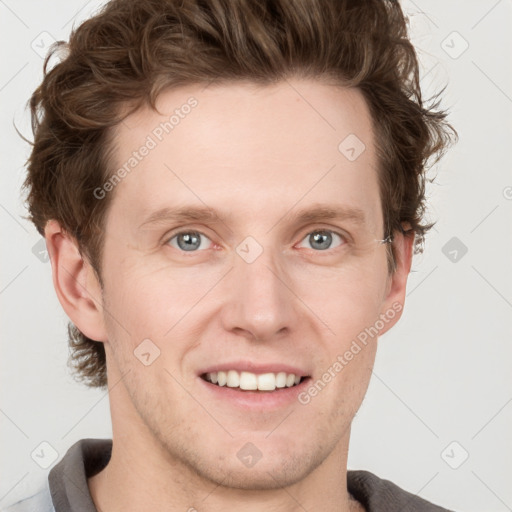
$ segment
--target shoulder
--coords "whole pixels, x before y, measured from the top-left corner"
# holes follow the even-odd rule
[[[55,512],[48,482],[46,481],[35,493],[31,495],[1,508],[1,512]]]
[[[452,512],[447,509],[441,507],[402,489],[392,482],[388,480],[382,479],[370,472],[361,470],[352,470],[347,472],[347,484],[348,490],[360,503],[364,505],[367,512],[390,512],[398,510],[407,510],[419,512]]]

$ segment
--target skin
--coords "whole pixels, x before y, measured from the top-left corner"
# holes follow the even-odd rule
[[[225,400],[209,400],[196,372],[213,363],[229,360],[278,361],[307,369],[314,380],[320,378],[361,332],[397,303],[403,305],[412,255],[412,237],[395,236],[398,270],[389,275],[385,245],[376,242],[384,237],[371,116],[361,93],[311,80],[295,79],[264,87],[244,83],[210,86],[190,86],[163,92],[156,103],[161,115],[148,108],[137,111],[116,128],[116,165],[121,166],[155,128],[193,95],[199,103],[116,187],[106,219],[101,288],[94,271],[56,221],[48,222],[46,233],[57,295],[70,319],[86,336],[105,343],[113,433],[113,453],[108,466],[88,482],[95,505],[104,512],[147,510],[184,511],[266,510],[279,511],[311,510],[334,511],[364,510],[350,495],[345,485],[350,426],[366,392],[373,367],[378,337],[374,337],[307,406],[296,402],[274,411],[242,411]],[[139,228],[147,216],[158,209],[185,205],[213,207],[220,215],[222,223],[164,221]],[[294,211],[320,204],[359,208],[365,215],[364,227],[346,219],[297,225],[291,218]],[[355,133],[367,148],[355,161],[349,161],[337,148],[346,135]],[[329,249],[321,251],[307,235],[323,228],[351,235],[351,244],[334,235]],[[250,265],[238,255],[235,248],[249,235],[260,244],[264,252]],[[190,252],[180,250],[174,234],[180,230],[204,233],[200,249]],[[132,352],[148,337],[160,349],[160,356],[147,367]],[[249,441],[263,454],[254,467],[243,466],[236,453]],[[400,311],[380,330],[382,335],[399,320]]]

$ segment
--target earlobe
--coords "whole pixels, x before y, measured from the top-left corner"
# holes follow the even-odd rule
[[[405,301],[407,281],[410,272],[414,250],[415,233],[412,231],[405,233],[401,233],[396,236],[394,241],[396,258],[396,270],[389,277],[386,291],[386,295],[381,313],[387,316],[392,312],[392,319],[386,323],[385,328],[379,333],[381,335],[388,331],[398,321],[402,314]]]
[[[68,317],[79,330],[90,339],[97,341],[106,341],[106,332],[104,324],[101,288],[94,270],[88,261],[80,254],[77,243],[55,220],[49,220],[45,228],[45,236],[47,248],[51,262],[53,283],[59,300]]]

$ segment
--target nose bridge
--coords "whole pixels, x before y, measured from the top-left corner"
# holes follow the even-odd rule
[[[258,339],[264,339],[276,334],[284,328],[289,328],[295,323],[294,314],[294,299],[286,276],[282,269],[278,255],[270,248],[265,248],[252,237],[247,237],[236,249],[236,254],[234,260],[234,268],[230,275],[229,291],[230,301],[229,316],[228,321],[232,328],[236,327],[250,332]]]

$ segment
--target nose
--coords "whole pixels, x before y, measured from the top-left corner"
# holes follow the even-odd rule
[[[273,338],[287,334],[298,325],[300,311],[298,310],[300,302],[293,292],[293,288],[286,273],[270,250],[265,250],[251,263],[236,254],[234,261],[234,267],[227,277],[224,292],[228,298],[224,303],[221,315],[221,320],[225,329],[231,332],[246,336],[249,340],[267,341]]]

